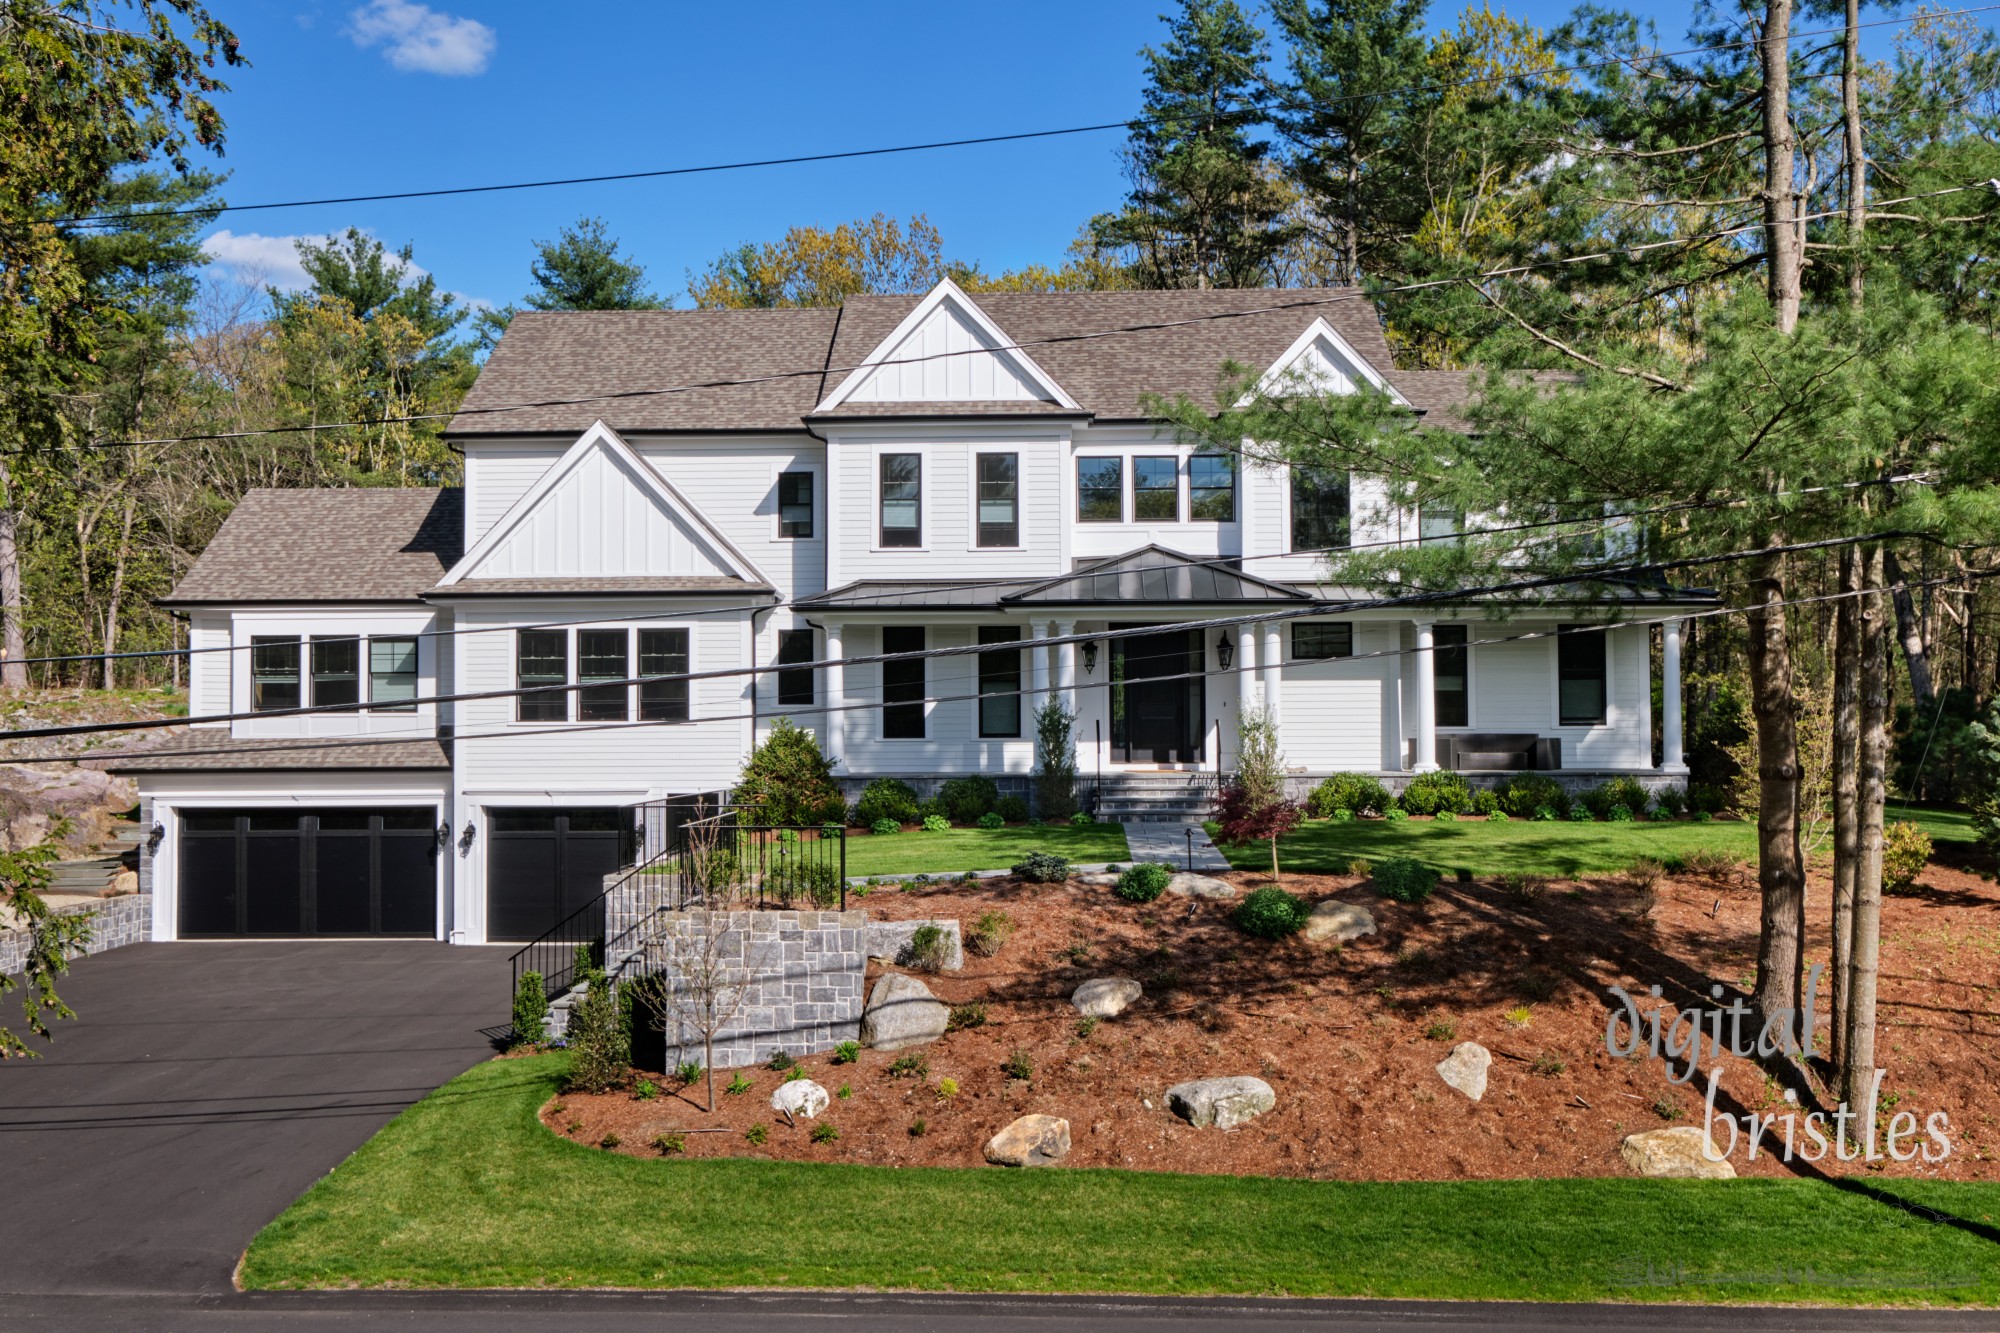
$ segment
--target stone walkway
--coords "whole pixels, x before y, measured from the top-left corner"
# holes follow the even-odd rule
[[[1203,872],[1228,871],[1231,867],[1200,824],[1136,821],[1123,824],[1133,862],[1160,862],[1170,864],[1176,869]],[[1188,830],[1193,832],[1192,860],[1190,865]]]

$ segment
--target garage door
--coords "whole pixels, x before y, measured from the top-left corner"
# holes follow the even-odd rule
[[[535,940],[578,911],[596,902],[600,911],[604,877],[622,865],[633,839],[631,811],[615,808],[488,808],[488,938],[495,941],[523,942]]]
[[[179,934],[184,937],[316,935],[395,935],[433,937],[436,932],[437,811],[431,806],[378,809],[257,809],[186,812],[181,819]]]

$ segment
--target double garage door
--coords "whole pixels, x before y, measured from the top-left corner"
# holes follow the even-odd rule
[[[437,916],[437,810],[427,807],[303,810],[294,808],[190,811],[181,816],[179,933],[183,937],[332,935],[435,936]]]

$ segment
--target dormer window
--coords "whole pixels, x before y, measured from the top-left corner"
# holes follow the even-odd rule
[[[880,543],[882,547],[916,548],[922,545],[922,506],[921,502],[922,458],[920,454],[883,454],[880,459]]]

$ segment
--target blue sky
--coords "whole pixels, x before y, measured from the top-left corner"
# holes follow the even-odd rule
[[[253,65],[230,76],[226,198],[241,203],[636,170],[1118,120],[1136,110],[1143,75],[1137,48],[1160,37],[1163,0],[1019,0],[1004,6],[882,0],[844,3],[582,5],[448,0],[213,0]],[[1122,188],[1115,133],[696,177],[417,201],[226,214],[211,231],[210,252],[229,270],[287,285],[296,280],[290,238],[359,226],[392,245],[415,244],[415,260],[450,290],[500,305],[525,290],[533,243],[585,214],[600,215],[661,291],[686,304],[686,275],[742,241],[774,238],[791,225],[924,212],[941,228],[948,253],[995,270],[1059,258],[1085,218],[1116,203]],[[1658,18],[1663,37],[1677,38],[1687,23],[1685,5],[1635,4]],[[1558,0],[1531,0],[1508,11],[1546,25],[1571,8]]]

